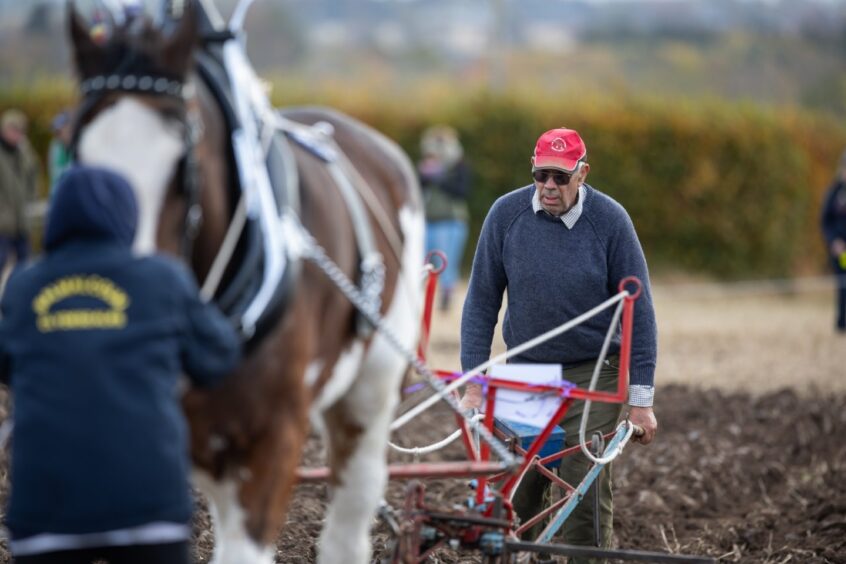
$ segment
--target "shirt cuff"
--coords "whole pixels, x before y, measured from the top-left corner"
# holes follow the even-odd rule
[[[628,405],[636,407],[652,407],[654,396],[654,386],[638,385],[629,385],[629,394]]]

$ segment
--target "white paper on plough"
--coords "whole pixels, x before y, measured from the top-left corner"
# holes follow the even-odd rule
[[[540,428],[544,428],[553,416],[563,400],[561,396],[549,393],[537,393],[502,388],[497,391],[494,413],[496,417]],[[558,364],[500,364],[492,367],[489,372],[489,377],[537,385],[557,386],[561,384],[562,376],[562,367]]]

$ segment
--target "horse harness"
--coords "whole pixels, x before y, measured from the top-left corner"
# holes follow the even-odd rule
[[[232,139],[232,160],[239,174],[241,196],[248,208],[261,201],[261,208],[248,215],[256,219],[243,227],[249,228],[251,223],[261,223],[260,239],[254,237],[245,255],[249,256],[260,240],[264,258],[274,248],[281,249],[286,258],[284,299],[278,288],[271,307],[258,312],[255,300],[241,308],[242,327],[262,329],[262,320],[277,318],[280,303],[290,299],[291,274],[299,270],[299,260],[303,258],[302,239],[296,232],[305,229],[299,221],[299,180],[297,164],[290,146],[291,141],[295,142],[325,166],[344,201],[351,218],[360,259],[359,276],[361,288],[369,303],[379,309],[385,276],[384,263],[376,245],[372,226],[361,193],[369,193],[371,187],[348,166],[349,161],[333,138],[331,125],[324,122],[310,126],[289,120],[271,108],[263,91],[256,88],[257,80],[239,42],[230,35],[217,32],[207,36],[206,48],[198,52],[196,58],[198,72],[214,95],[226,119]],[[370,336],[373,326],[359,314],[357,324],[359,336]],[[223,307],[229,306],[237,284],[230,283],[230,287],[218,296]],[[236,231],[241,227],[233,220],[229,230]],[[254,295],[260,297],[262,290],[260,286]],[[239,268],[239,277],[246,269]]]
[[[248,346],[259,338],[261,327],[280,318],[269,314],[289,299],[291,281],[302,257],[312,261],[352,303],[357,313],[359,334],[366,336],[377,330],[397,352],[460,414],[456,398],[443,392],[445,386],[385,322],[379,313],[384,280],[384,264],[373,243],[372,230],[362,204],[362,196],[340,172],[344,164],[353,178],[361,178],[331,138],[331,130],[319,124],[311,127],[286,120],[272,111],[264,95],[256,96],[259,84],[234,33],[213,27],[203,35],[208,42],[222,44],[222,65],[233,95],[234,103],[223,111],[240,119],[241,130],[232,128],[233,153],[241,182],[241,195],[250,225],[260,224],[265,268],[259,288],[237,320],[230,315]],[[362,288],[357,287],[334,262],[300,222],[296,196],[298,175],[288,142],[289,137],[327,164],[351,212],[359,250]],[[188,111],[186,88],[182,81],[156,73],[129,72],[128,56],[114,73],[90,78],[82,84],[83,99],[74,129],[73,148],[75,154],[82,127],[110,92],[134,92],[174,99],[182,107],[181,120],[185,127],[185,151],[181,162],[182,188],[187,201],[183,255],[188,259],[202,218],[199,208],[199,187],[194,149],[201,133],[199,118]],[[267,166],[251,176],[251,168],[275,141],[283,161],[292,166],[283,167],[283,190],[272,190]],[[508,450],[483,426],[471,420],[470,427],[489,443],[500,458],[514,466],[516,462]],[[384,221],[372,199],[365,202],[377,220],[400,260],[398,234]],[[243,89],[252,87],[252,100],[245,100]],[[234,221],[229,229],[232,234],[239,230]],[[277,195],[290,195],[286,202],[280,201]],[[276,256],[268,250],[282,251],[282,256]],[[243,181],[257,179],[255,184]],[[271,207],[280,212],[274,216]]]
[[[214,299],[238,329],[246,346],[255,345],[275,324],[281,311],[290,300],[302,252],[302,240],[293,231],[305,229],[299,221],[298,172],[287,140],[293,140],[327,168],[350,213],[360,258],[359,271],[361,295],[371,310],[379,311],[385,278],[384,261],[376,246],[372,227],[360,193],[363,189],[361,176],[350,170],[349,161],[334,141],[331,126],[325,123],[308,126],[291,121],[278,114],[259,111],[253,106],[246,111],[236,89],[245,87],[232,74],[232,67],[241,65],[236,56],[234,65],[223,49],[236,42],[232,33],[215,32],[205,35],[206,47],[194,57],[199,78],[208,87],[221,108],[233,139],[232,161],[238,171],[239,197],[247,202],[247,218],[239,223],[234,218],[226,238],[245,241],[240,263],[232,265],[233,247],[214,261],[234,273],[224,288],[216,287],[223,273],[204,291],[205,297]],[[196,146],[204,131],[198,109],[188,103],[195,95],[195,85],[153,70],[144,57],[129,49],[113,72],[88,78],[81,85],[82,100],[77,113],[71,149],[75,158],[83,127],[113,92],[134,93],[171,101],[177,110],[173,114],[182,126],[184,151],[177,167],[177,188],[187,202],[180,254],[190,263],[194,242],[202,222]],[[259,195],[252,193],[255,175],[246,169],[256,163],[255,154],[262,154],[267,182],[257,182]],[[372,333],[373,325],[358,309],[357,332],[364,338]],[[271,249],[284,254],[283,267],[267,268]],[[278,223],[262,212],[269,202],[278,213]],[[385,233],[396,253],[396,233]],[[243,129],[254,131],[253,135],[235,137]],[[299,240],[300,244],[287,243],[282,240]]]
[[[144,68],[149,67],[144,58],[130,49],[113,72],[107,75],[97,75],[84,80],[80,87],[82,99],[76,114],[70,150],[73,159],[78,161],[78,144],[85,125],[110,94],[116,92],[135,93],[173,101],[177,110],[175,116],[182,126],[184,150],[177,167],[178,187],[186,201],[185,227],[181,244],[181,253],[186,261],[190,260],[194,242],[202,222],[202,212],[195,149],[202,132],[201,120],[197,111],[188,107],[187,101],[193,94],[193,88],[180,80],[157,71],[145,72]],[[124,72],[130,68],[134,72]]]

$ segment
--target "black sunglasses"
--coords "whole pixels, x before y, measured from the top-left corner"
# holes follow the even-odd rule
[[[540,169],[532,172],[533,179],[541,184],[546,183],[547,179],[551,177],[556,185],[563,186],[570,183],[573,173],[566,173],[558,171],[553,171]]]

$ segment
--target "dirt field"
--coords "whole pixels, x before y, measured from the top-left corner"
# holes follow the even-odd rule
[[[832,294],[824,283],[786,293],[755,285],[727,289],[710,286],[656,287],[660,342],[656,405],[660,434],[649,447],[630,445],[615,468],[617,544],[621,547],[715,556],[726,562],[807,563],[846,562],[846,336],[833,334]],[[315,561],[314,542],[319,531],[327,492],[324,485],[305,485],[298,487],[286,529],[280,535],[276,562],[302,563]],[[435,368],[458,368],[458,307],[448,313],[436,312],[430,357]],[[437,407],[398,433],[393,439],[406,445],[424,445],[449,434],[451,419],[444,407]],[[464,480],[428,482],[428,502],[446,507],[463,502],[469,494]],[[207,563],[211,539],[205,514],[197,519],[197,562]],[[320,444],[313,439],[303,462],[312,465],[320,463]],[[378,555],[384,553],[386,535],[382,526],[374,527],[374,546]],[[461,448],[455,444],[429,459],[461,459]],[[387,500],[399,506],[404,483],[392,483]],[[439,562],[473,562],[472,558],[446,552],[437,556]],[[0,562],[8,562],[8,556],[0,546]]]

